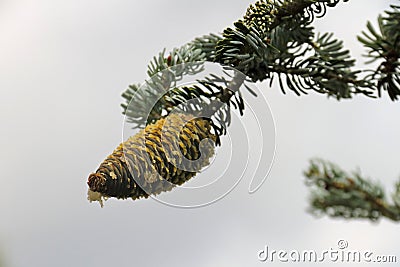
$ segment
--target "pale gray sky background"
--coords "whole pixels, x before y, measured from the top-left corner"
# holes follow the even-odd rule
[[[147,62],[164,47],[171,48],[182,45],[197,36],[222,30],[243,15],[250,1],[142,1],[72,0],[68,1],[40,0],[0,0],[0,117],[2,133],[0,159],[0,250],[7,267],[97,266],[182,266],[201,267],[228,266],[232,267],[267,265],[257,260],[257,252],[266,245],[273,249],[297,250],[310,249],[320,251],[335,247],[338,239],[348,240],[350,249],[369,250],[377,254],[396,255],[400,260],[398,224],[383,220],[375,224],[365,221],[348,221],[325,218],[317,219],[306,213],[308,192],[302,175],[309,158],[317,156],[327,158],[350,170],[360,167],[363,173],[380,181],[389,191],[400,174],[398,155],[400,144],[399,103],[391,103],[386,95],[382,99],[374,100],[360,96],[352,100],[339,102],[316,94],[298,97],[291,93],[283,96],[277,86],[270,88],[264,83],[258,85],[268,100],[275,118],[277,135],[277,156],[270,175],[261,190],[252,195],[247,194],[248,179],[243,181],[230,195],[215,204],[199,209],[177,209],[160,204],[153,200],[128,201],[108,200],[104,209],[86,200],[86,178],[122,140],[121,92],[131,83],[144,81]],[[354,36],[363,30],[368,19],[376,21],[377,14],[396,1],[353,0],[348,3],[342,3],[315,24],[320,31],[333,31],[362,63],[360,56],[364,51]],[[334,266],[324,262],[323,266]]]

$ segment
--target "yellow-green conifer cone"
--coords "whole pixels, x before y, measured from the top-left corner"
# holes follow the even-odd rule
[[[171,190],[175,186],[186,182],[204,167],[208,165],[210,159],[214,154],[214,146],[216,137],[211,131],[211,125],[209,119],[195,118],[191,115],[181,114],[171,114],[159,120],[153,124],[148,125],[142,130],[118,146],[101,164],[97,171],[89,176],[87,183],[89,187],[88,197],[89,201],[98,201],[102,204],[102,199],[110,197],[135,199]],[[200,145],[201,140],[206,140],[205,145]]]

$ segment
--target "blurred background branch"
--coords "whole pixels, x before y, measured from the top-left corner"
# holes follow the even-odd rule
[[[311,207],[310,211],[315,215],[321,215],[325,214],[331,217],[342,217],[347,219],[354,218],[359,218],[368,219],[375,221],[382,217],[385,217],[393,221],[400,221],[400,181],[396,184],[395,189],[390,201],[387,199],[385,191],[380,184],[362,176],[360,172],[347,173],[338,166],[332,163],[319,159],[315,159],[310,162],[310,166],[304,173],[307,186],[309,186],[312,193],[310,201]]]
[[[400,180],[396,183],[394,192],[392,196],[392,201],[389,203],[385,196],[385,190],[379,184],[362,177],[360,173],[348,174],[337,166],[329,162],[322,160],[312,160],[308,169],[304,174],[307,179],[306,183],[311,189],[311,199],[310,203],[312,213],[317,214],[326,214],[331,217],[358,218],[364,218],[375,221],[383,216],[393,221],[400,221]],[[391,10],[386,12],[378,17],[378,30],[373,27],[371,22],[367,22],[367,31],[363,31],[361,36],[357,38],[365,47],[367,51],[366,57],[370,59],[367,63],[371,63],[376,61],[380,62],[379,67],[366,76],[366,80],[374,84],[373,87],[377,89],[379,98],[382,90],[387,92],[391,100],[397,100],[400,94],[400,15],[400,6],[391,5]]]

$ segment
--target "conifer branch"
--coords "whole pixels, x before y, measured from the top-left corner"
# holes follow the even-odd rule
[[[385,12],[387,16],[379,16],[378,19],[379,31],[375,30],[370,22],[367,23],[368,32],[362,32],[362,36],[358,36],[358,40],[363,43],[368,50],[367,56],[371,59],[369,62],[373,62],[377,60],[381,60],[381,64],[379,66],[368,78],[372,80],[377,80],[377,87],[379,96],[381,96],[381,90],[384,90],[388,92],[389,96],[392,100],[397,100],[400,95],[400,16],[400,6],[391,5],[392,10]]]
[[[231,118],[231,107],[237,108],[242,115],[244,107],[241,91],[242,86],[255,94],[246,83],[252,82],[267,81],[271,85],[276,79],[283,93],[288,89],[299,95],[314,91],[338,99],[351,98],[358,93],[370,97],[381,96],[381,91],[386,90],[392,100],[397,100],[400,94],[399,61],[400,54],[399,41],[400,37],[399,6],[392,6],[393,10],[378,18],[380,32],[375,31],[369,22],[367,26],[369,33],[364,32],[359,39],[369,51],[367,56],[375,60],[383,60],[377,70],[354,70],[355,62],[341,40],[336,39],[331,33],[316,33],[312,24],[315,18],[320,18],[324,16],[328,7],[335,7],[341,0],[260,0],[248,8],[245,16],[223,31],[222,35],[212,34],[197,38],[186,44],[167,53],[163,50],[148,65],[147,73],[150,79],[142,85],[138,84],[131,85],[122,95],[125,101],[121,106],[128,121],[141,128],[150,129],[168,116],[174,110],[189,116],[200,117],[206,127],[198,130],[205,136],[212,136],[217,145],[221,143],[219,137],[225,134]],[[350,203],[343,212],[338,209],[338,216],[346,216],[375,218],[376,214],[397,220],[395,208],[383,202],[382,190],[360,178],[350,179],[338,176],[333,179],[319,175],[318,168],[314,166],[310,176],[311,181],[325,181],[327,188],[337,190],[330,196],[326,193],[325,202],[315,201],[315,206],[324,211],[331,206],[335,207],[344,202],[339,197],[343,190],[355,190]],[[130,190],[132,175],[126,174],[127,169],[117,162],[111,161],[112,169],[106,160],[88,182],[91,190],[109,196],[121,198],[130,197],[147,197],[143,192]],[[181,86],[177,85],[185,76],[200,73],[204,68],[205,60],[218,63],[224,68],[228,67],[240,71],[230,76],[230,80],[213,74],[196,81],[195,85]],[[361,203],[362,198],[365,205],[361,215],[352,210],[354,203]],[[193,143],[187,136],[182,142],[181,147],[192,147]],[[157,158],[159,166],[169,166],[170,163],[161,156]],[[184,173],[178,184],[187,180],[195,174]],[[157,144],[141,149],[151,154],[152,148]],[[172,181],[177,178],[168,174],[167,178]],[[145,133],[140,133],[137,138],[146,137]],[[155,183],[156,193],[162,191]],[[143,167],[150,170],[150,164]],[[338,169],[333,173],[342,174]],[[191,105],[183,105],[189,101]],[[137,163],[143,161],[139,158]]]
[[[312,43],[313,29],[310,25],[315,17],[320,17],[325,14],[326,6],[334,7],[340,0],[299,0],[295,1],[259,1],[254,5],[250,6],[243,20],[235,22],[235,29],[228,28],[223,32],[223,36],[212,34],[197,38],[191,42],[166,54],[164,50],[148,64],[148,77],[153,77],[159,73],[181,64],[198,62],[211,61],[230,66],[243,72],[254,81],[261,81],[269,78],[271,83],[275,74],[278,78],[282,89],[284,91],[282,79],[283,70],[291,68],[291,73],[285,74],[287,86],[298,94],[309,88],[330,95],[334,95],[338,98],[351,96],[347,84],[357,84],[355,93],[361,92],[370,95],[368,91],[359,89],[359,87],[367,87],[366,82],[354,81],[354,72],[336,73],[335,70],[325,62],[328,54],[340,56],[344,64],[335,66],[346,68],[353,64],[353,60],[346,60],[348,52],[334,54],[335,51],[339,51],[342,47],[340,42],[333,46],[328,42],[332,41],[327,37],[329,49],[319,49],[325,45],[317,42],[325,39],[320,39]],[[126,102],[122,104],[124,114],[133,122],[140,126],[157,121],[171,107],[167,101],[160,100],[151,112],[140,110],[149,102],[154,100],[154,96],[166,91],[184,75],[201,71],[201,63],[197,69],[175,73],[173,81],[165,82],[165,78],[150,87],[150,90],[141,90],[141,95],[137,93],[141,85],[135,84],[130,86],[122,95]],[[307,61],[299,61],[311,47],[315,48],[321,56],[316,55]],[[135,110],[129,110],[128,106],[131,100],[137,100],[138,104]],[[338,84],[342,85],[339,93],[332,89]],[[153,88],[158,88],[156,92],[152,92]],[[303,47],[305,43],[310,47]]]

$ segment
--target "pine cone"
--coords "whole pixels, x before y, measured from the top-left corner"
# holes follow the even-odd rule
[[[211,128],[210,120],[203,118],[195,118],[191,115],[177,114],[171,114],[149,125],[138,133],[119,145],[101,164],[97,171],[89,176],[87,183],[89,187],[88,196],[89,201],[99,201],[102,206],[102,199],[110,197],[135,199],[157,194],[166,191],[170,191],[174,186],[182,184],[194,176],[204,167],[208,165],[210,159],[213,155],[216,136],[210,132]],[[199,143],[206,138],[205,145]]]

